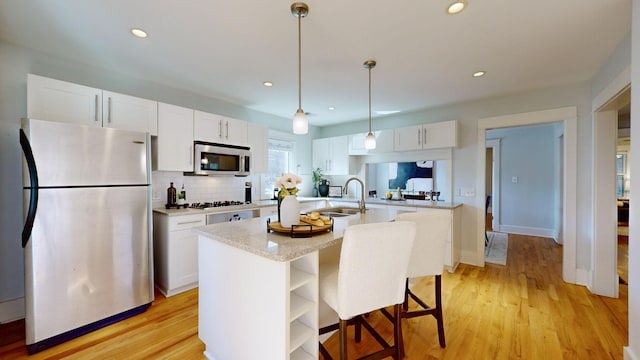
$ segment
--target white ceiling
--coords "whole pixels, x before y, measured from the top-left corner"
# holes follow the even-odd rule
[[[373,58],[379,63],[372,71],[372,111],[397,110],[408,112],[440,105],[581,81],[589,80],[631,28],[631,0],[469,0],[467,9],[455,16],[444,13],[449,0],[407,0],[393,1],[371,0],[307,0],[309,15],[302,19],[302,108],[311,114],[309,120],[312,125],[320,126],[368,118],[368,74],[362,63]],[[291,0],[263,0],[136,0],[1,0],[0,5],[0,37],[5,40],[66,58],[231,102],[256,110],[290,119],[297,108],[297,18],[290,13]],[[151,35],[146,39],[134,38],[128,31],[133,27],[141,27]],[[480,69],[488,72],[483,78],[473,78],[471,74]],[[267,79],[275,85],[268,89],[261,84]]]

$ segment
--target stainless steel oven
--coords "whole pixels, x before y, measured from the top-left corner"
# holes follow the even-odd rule
[[[205,142],[199,141],[194,141],[194,175],[225,175],[248,176],[250,172],[251,151],[249,147]]]

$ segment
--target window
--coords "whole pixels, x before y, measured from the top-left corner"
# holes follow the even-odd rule
[[[626,162],[626,156],[627,156],[626,152],[619,152],[616,156],[616,177],[617,197],[624,197],[626,188],[625,187]]]
[[[274,191],[276,179],[286,172],[292,172],[293,168],[294,160],[295,143],[296,142],[276,139],[269,139],[268,144],[268,172],[262,175],[261,178],[263,192],[262,197],[264,199],[272,199],[274,196]]]

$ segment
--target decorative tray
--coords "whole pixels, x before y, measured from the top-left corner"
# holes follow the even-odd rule
[[[271,231],[279,233],[288,234],[293,238],[299,238],[310,237],[316,234],[328,231],[333,231],[333,219],[331,219],[331,224],[327,224],[320,226],[304,223],[300,223],[296,225],[293,225],[289,228],[283,227],[279,221],[271,222],[271,219],[267,219],[267,231],[270,232]]]

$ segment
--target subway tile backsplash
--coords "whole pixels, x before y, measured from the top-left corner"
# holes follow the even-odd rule
[[[152,195],[153,207],[163,207],[167,202],[167,189],[172,181],[177,191],[180,192],[183,184],[186,192],[187,203],[213,201],[245,201],[245,182],[252,182],[254,187],[254,199],[259,179],[259,175],[251,175],[246,177],[224,176],[184,176],[182,172],[152,171]]]

